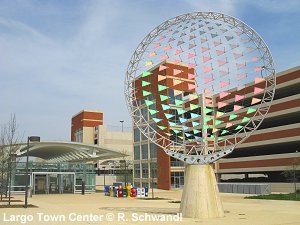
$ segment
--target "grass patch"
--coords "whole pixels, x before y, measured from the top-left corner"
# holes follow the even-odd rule
[[[143,200],[169,200],[171,199],[165,198],[156,197],[154,198],[149,197],[147,198],[138,198],[136,199]]]
[[[175,200],[173,201],[169,201],[169,203],[181,203],[181,201],[179,200]]]
[[[290,193],[288,194],[276,194],[264,195],[252,196],[248,196],[244,198],[246,199],[257,199],[274,200],[285,200],[296,201],[300,201],[300,194]]]
[[[0,205],[0,208],[24,208],[24,205]],[[28,204],[28,208],[39,208],[37,206],[30,204]]]

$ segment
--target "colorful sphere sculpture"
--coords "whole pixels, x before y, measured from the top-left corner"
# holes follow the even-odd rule
[[[224,14],[211,12],[196,12],[182,15],[166,21],[151,31],[141,42],[133,54],[126,72],[125,89],[125,95],[129,111],[135,124],[146,137],[159,146],[169,155],[190,164],[209,164],[232,152],[235,147],[247,139],[259,126],[268,112],[274,96],[276,80],[275,71],[271,54],[266,44],[256,32],[240,20]]]

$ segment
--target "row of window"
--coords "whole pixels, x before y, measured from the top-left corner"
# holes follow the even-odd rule
[[[142,163],[141,165],[139,164],[134,164],[134,178],[149,178],[149,177],[153,178],[157,178],[157,164],[155,163]]]
[[[138,160],[152,158],[157,158],[157,146],[153,143],[144,143],[146,144],[139,145],[135,145],[134,148],[134,160]]]

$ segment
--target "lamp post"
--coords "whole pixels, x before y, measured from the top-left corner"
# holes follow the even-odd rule
[[[25,201],[24,208],[27,208],[28,206],[28,178],[29,174],[28,172],[29,156],[29,142],[40,142],[40,137],[38,136],[29,136],[27,140],[27,144],[26,159],[25,177]]]
[[[107,167],[103,166],[102,168],[104,169],[103,173],[104,171],[104,189],[105,187],[105,168]]]
[[[120,121],[122,125],[122,133],[124,131],[124,127],[123,126],[124,120],[120,120]]]

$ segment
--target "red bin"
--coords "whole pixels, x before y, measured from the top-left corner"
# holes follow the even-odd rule
[[[136,197],[136,188],[131,188],[130,192],[131,190],[131,197]]]
[[[120,186],[117,190],[117,197],[123,197],[123,188],[121,187]]]

